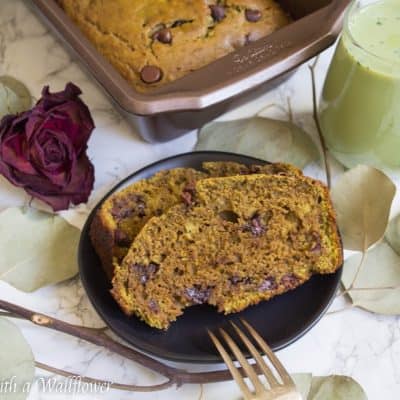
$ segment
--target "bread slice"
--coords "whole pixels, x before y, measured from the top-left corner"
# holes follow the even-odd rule
[[[180,204],[171,208],[162,215],[154,217],[142,228],[121,265],[116,266],[113,282],[112,295],[127,315],[136,315],[152,327],[166,329],[189,306],[206,303],[217,307],[218,311],[227,314],[240,311],[247,307],[295,288],[307,281],[314,274],[334,273],[342,265],[342,247],[328,190],[322,183],[303,176],[286,176],[258,174],[199,180],[196,185],[197,204],[190,206]]]
[[[113,275],[113,263],[121,261],[128,251],[132,241],[140,231],[143,226],[151,217],[162,214],[165,210],[181,201],[181,195],[186,192],[189,196],[193,188],[196,180],[206,177],[206,173],[189,168],[177,168],[158,172],[150,178],[138,181],[108,198],[102,205],[96,214],[90,228],[90,235],[92,243],[110,280]]]
[[[109,197],[102,205],[96,214],[91,226],[90,233],[92,243],[110,280],[113,275],[113,262],[120,263],[125,256],[133,240],[147,221],[154,216],[160,215],[173,205],[180,203],[190,203],[195,201],[195,185],[196,181],[212,176],[229,176],[239,174],[250,174],[257,173],[298,175],[303,173],[298,169],[288,164],[271,164],[247,166],[239,163],[231,162],[208,162],[203,164],[204,171],[200,171],[190,168],[179,168],[158,172],[151,178],[138,181]]]

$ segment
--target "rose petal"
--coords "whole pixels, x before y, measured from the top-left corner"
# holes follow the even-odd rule
[[[70,196],[66,195],[56,195],[52,196],[51,194],[45,194],[36,192],[30,189],[26,188],[26,192],[38,199],[49,205],[55,212],[64,210],[68,209],[70,202]]]
[[[75,193],[72,199],[72,203],[76,205],[83,202],[87,202],[89,198],[90,194],[93,189],[95,177],[94,171],[94,167],[89,159],[85,153],[80,158],[71,180],[70,190],[74,190]],[[80,179],[76,179],[74,178],[80,176]]]
[[[70,202],[76,205],[83,202],[87,202],[94,185],[94,167],[86,155],[83,155],[77,164],[77,168],[72,175],[71,183],[68,187],[64,188],[62,192],[58,193],[51,193],[50,191],[40,192],[35,191],[30,188],[25,188],[26,191],[36,198],[38,198],[52,207],[54,211],[60,211],[68,208]]]
[[[76,161],[76,155],[71,143],[63,132],[46,130],[37,135],[31,145],[31,155],[32,161],[37,169],[52,182],[62,187],[66,187],[68,185],[70,177],[70,172]],[[44,151],[46,145],[49,141],[53,141],[57,143],[57,147],[62,151],[63,158],[56,162],[48,159]],[[67,170],[68,174],[65,173]]]
[[[36,132],[40,131],[42,124],[43,124],[46,117],[46,114],[41,111],[42,110],[37,109],[33,108],[35,109],[32,109],[29,118],[28,117],[24,128],[24,134],[26,137],[29,142],[35,133]]]
[[[14,169],[12,170],[14,179],[18,181],[18,186],[22,187],[26,190],[30,189],[32,192],[43,193],[41,194],[47,193],[52,195],[57,194],[64,188],[59,186],[48,180],[46,176],[35,174],[36,175],[25,174],[19,171]]]
[[[78,98],[74,103],[71,102],[61,105],[54,110],[54,116],[56,116],[59,123],[63,115],[68,115],[67,122],[69,128],[65,128],[78,154],[78,155],[87,148],[87,141],[89,140],[91,133],[95,127],[93,121],[87,108]]]
[[[8,130],[1,134],[0,158],[0,162],[7,164],[11,167],[21,170],[23,172],[30,174],[34,174],[36,171],[29,161],[29,151],[25,136],[19,131],[21,125],[26,119],[28,117],[23,115],[18,117],[14,116],[4,121],[5,127],[1,129],[1,131]]]
[[[78,98],[78,96],[82,93],[80,89],[75,85],[69,81],[65,87],[63,91],[51,93],[49,90],[49,86],[45,86],[42,90],[42,95],[41,99],[37,102],[36,106],[43,109],[44,111],[48,111],[55,106],[56,106],[70,100],[74,100]]]

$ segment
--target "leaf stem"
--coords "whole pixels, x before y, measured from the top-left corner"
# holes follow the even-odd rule
[[[400,285],[396,285],[394,286],[374,287],[355,287],[347,289],[341,293],[336,296],[339,297],[353,291],[366,291],[385,290],[395,290],[400,288]]]
[[[85,383],[101,385],[110,388],[123,391],[148,392],[152,392],[157,391],[164,390],[174,385],[174,382],[170,379],[163,383],[157,385],[149,386],[141,386],[125,384],[116,383],[112,383],[112,382],[79,375],[80,380]],[[62,369],[56,368],[40,362],[36,361],[35,362],[36,367],[47,371],[57,375],[63,376],[69,378],[77,375]]]
[[[287,103],[288,111],[287,111],[290,123],[293,123],[294,118],[293,117],[293,111],[292,109],[290,97],[287,97]]]
[[[355,284],[357,280],[363,265],[367,255],[367,253],[365,249],[362,253],[362,256],[359,264],[357,268],[356,272],[350,285],[348,289],[345,289],[348,291],[353,289]]]
[[[328,151],[324,137],[322,131],[318,114],[317,99],[316,88],[315,69],[318,62],[318,55],[314,61],[309,67],[311,76],[312,88],[313,110],[313,116],[317,129],[322,151],[323,155],[323,159],[325,170],[326,176],[326,180],[328,188],[331,188],[331,173],[330,166],[328,160]]]
[[[200,390],[199,399],[197,400],[203,400],[204,392],[204,385],[202,384],[200,384]]]
[[[366,258],[367,252],[363,250],[361,259],[356,271],[356,272],[350,285],[347,289],[342,282],[343,289],[340,293],[336,294],[336,298],[338,298],[347,294],[351,291],[356,290],[354,286],[356,281],[358,277],[364,262]],[[364,290],[363,288],[359,288],[359,289]],[[369,289],[364,289],[367,290]]]

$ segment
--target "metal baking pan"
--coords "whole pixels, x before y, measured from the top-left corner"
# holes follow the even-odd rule
[[[135,127],[145,140],[153,142],[162,142],[175,138],[201,126],[228,110],[261,94],[279,83],[288,73],[332,44],[340,32],[343,14],[350,0],[280,0],[281,5],[291,14],[295,21],[289,25],[222,58],[178,80],[146,93],[138,93],[95,48],[57,4],[55,0],[28,0],[34,9],[80,59],[92,75],[111,97],[116,105]]]

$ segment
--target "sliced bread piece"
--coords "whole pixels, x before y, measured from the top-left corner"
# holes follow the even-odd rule
[[[171,208],[163,214],[148,221],[136,238],[122,264],[116,266],[113,282],[112,294],[127,315],[136,315],[152,327],[166,329],[188,306],[205,303],[216,306],[218,311],[226,314],[240,311],[247,307],[297,287],[306,281],[314,274],[334,273],[342,265],[342,247],[335,220],[335,216],[327,188],[319,182],[303,176],[279,176],[258,174],[200,180],[196,186],[198,204],[192,206],[178,205]]]

